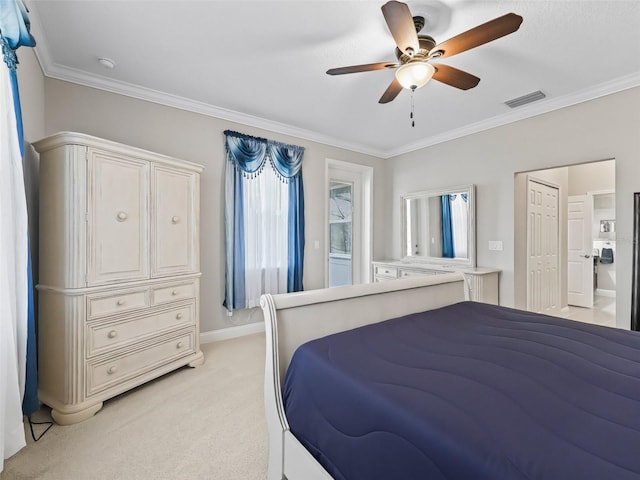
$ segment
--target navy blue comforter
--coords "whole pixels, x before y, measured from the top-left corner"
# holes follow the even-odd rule
[[[309,342],[298,348],[288,369],[283,390],[285,408],[292,432],[335,479],[355,480],[400,479],[495,480],[506,479],[609,480],[640,479],[640,333],[590,325],[502,307],[464,301],[451,306],[359,328]]]

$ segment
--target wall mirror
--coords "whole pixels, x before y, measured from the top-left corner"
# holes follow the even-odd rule
[[[425,191],[408,194],[402,197],[402,253],[401,258],[405,261],[412,261],[476,267],[475,224],[475,186],[472,184],[441,189]]]

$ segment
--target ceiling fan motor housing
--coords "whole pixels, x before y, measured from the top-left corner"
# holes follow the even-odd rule
[[[418,35],[419,46],[419,50],[415,52],[410,56],[403,52],[396,46],[395,53],[396,57],[400,63],[400,64],[404,64],[408,62],[413,59],[417,59],[426,60],[428,57],[430,51],[435,47],[436,43],[434,39],[430,36],[426,35]]]

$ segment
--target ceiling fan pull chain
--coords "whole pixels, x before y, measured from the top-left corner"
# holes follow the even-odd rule
[[[411,110],[410,117],[412,125],[412,127],[415,127],[414,112],[414,96],[415,88],[412,88],[411,91]]]

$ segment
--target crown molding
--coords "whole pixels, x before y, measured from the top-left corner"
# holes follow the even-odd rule
[[[546,113],[635,87],[640,86],[640,72],[606,82],[591,88],[560,97],[548,97],[542,101],[524,106],[497,116],[456,129],[424,138],[417,142],[405,145],[397,149],[385,150],[378,150],[356,143],[348,142],[315,132],[290,125],[192,100],[152,89],[142,87],[50,63],[44,60],[49,56],[38,45],[35,51],[45,76],[163,105],[209,116],[281,134],[303,139],[384,159],[388,159],[424,148]]]
[[[558,97],[548,97],[542,101],[530,104],[491,118],[440,134],[431,136],[414,143],[384,153],[383,158],[387,159],[415,151],[424,148],[511,123],[553,111],[635,87],[640,86],[640,71],[629,75],[600,84],[593,87]]]

